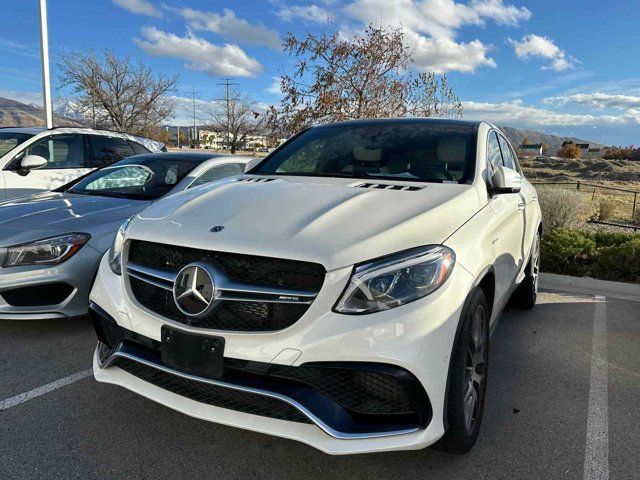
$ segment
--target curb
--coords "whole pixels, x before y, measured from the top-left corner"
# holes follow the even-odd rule
[[[637,301],[640,301],[640,284],[633,284],[600,280],[589,277],[577,277],[548,273],[541,273],[540,278],[540,287],[546,290],[595,295],[601,295],[614,298]]]

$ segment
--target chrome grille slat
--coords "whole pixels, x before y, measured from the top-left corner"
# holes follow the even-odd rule
[[[228,279],[223,273],[218,273],[215,279],[217,293],[216,300],[237,301],[259,301],[272,303],[305,304],[311,304],[316,297],[316,293],[301,290],[283,289],[239,283]],[[172,272],[147,267],[130,262],[126,266],[128,275],[161,288],[172,291],[174,282],[177,275]]]

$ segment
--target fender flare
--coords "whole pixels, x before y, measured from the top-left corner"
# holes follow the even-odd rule
[[[473,284],[468,293],[463,306],[456,330],[454,341],[451,346],[451,352],[449,356],[449,360],[443,408],[443,424],[445,433],[448,429],[448,402],[451,372],[452,368],[452,359],[453,351],[460,337],[462,328],[462,321],[468,310],[472,294],[475,290],[489,273],[493,274],[495,279],[495,269],[493,263],[484,267],[476,277]],[[494,297],[491,307],[493,313],[494,306],[495,298]]]

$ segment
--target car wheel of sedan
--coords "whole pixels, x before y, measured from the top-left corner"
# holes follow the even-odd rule
[[[531,309],[535,306],[537,299],[540,269],[540,234],[538,231],[535,236],[530,260],[527,267],[525,277],[514,294],[513,299],[515,305],[525,309]]]
[[[449,390],[447,408],[448,430],[440,443],[448,453],[465,454],[472,448],[477,438],[482,417],[487,383],[489,343],[489,329],[490,311],[487,298],[481,289],[477,289],[473,292],[467,307],[463,313],[461,333],[453,351],[451,371],[449,381]]]

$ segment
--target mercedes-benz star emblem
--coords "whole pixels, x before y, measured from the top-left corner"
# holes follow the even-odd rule
[[[187,316],[198,316],[204,314],[209,308],[214,300],[216,287],[213,279],[211,275],[203,266],[196,264],[191,264],[184,267],[178,274],[174,282],[173,289],[174,300],[178,309]]]

